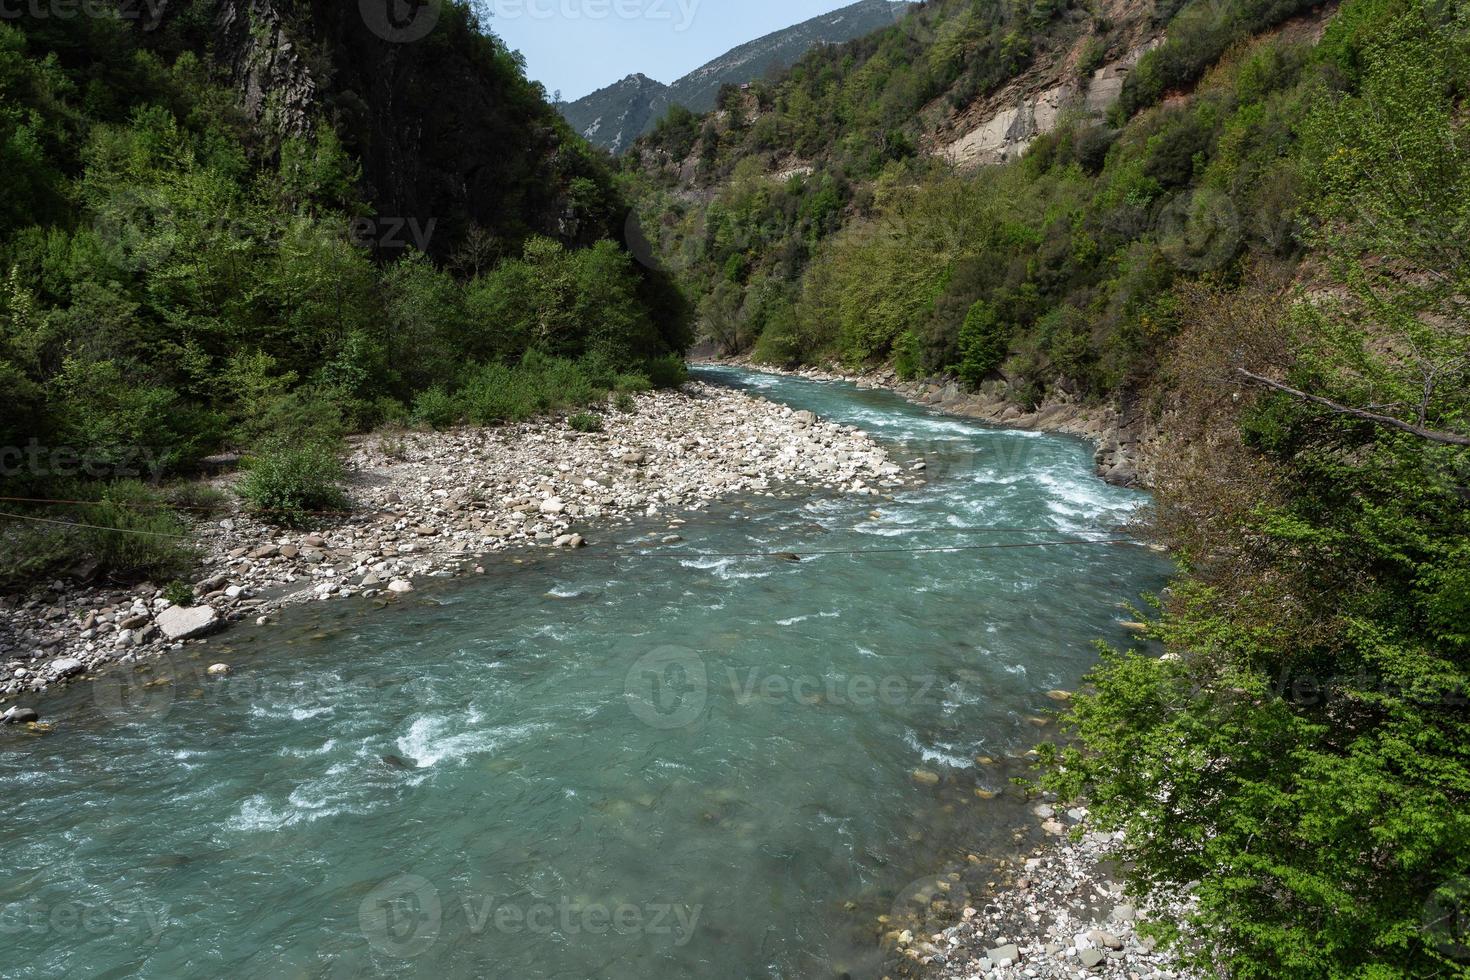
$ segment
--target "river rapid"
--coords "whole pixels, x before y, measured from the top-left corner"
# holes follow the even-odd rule
[[[0,976],[675,978],[880,976],[879,915],[898,923],[938,874],[953,907],[982,885],[984,859],[1015,854],[1024,805],[1010,778],[1027,772],[1022,755],[1047,733],[1048,691],[1075,689],[1097,656],[1095,640],[1126,644],[1126,604],[1163,585],[1169,564],[1118,531],[1147,497],[1097,480],[1086,443],[1065,437],[999,430],[932,413],[885,392],[718,367],[696,373],[870,432],[906,470],[922,461],[926,484],[884,497],[796,492],[721,501],[670,531],[665,521],[597,534],[583,551],[492,556],[483,575],[429,585],[384,607],[362,599],[288,609],[270,626],[240,628],[139,672],[65,690],[41,707],[55,733],[0,737]],[[229,678],[203,678],[202,667],[223,659],[234,668]]]

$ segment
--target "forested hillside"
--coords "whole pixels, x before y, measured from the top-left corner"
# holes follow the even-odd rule
[[[168,512],[132,506],[154,494],[139,483],[190,473],[202,457],[232,448],[258,460],[254,503],[269,510],[331,506],[335,443],[342,434],[394,419],[491,422],[594,399],[614,387],[646,386],[689,341],[680,297],[658,273],[638,267],[617,242],[624,213],[605,162],[563,124],[518,60],[459,4],[444,4],[432,33],[409,44],[384,39],[334,5],[200,2],[160,5],[161,19],[147,20],[125,6],[118,17],[22,18],[0,22],[0,145],[9,179],[0,215],[0,377],[7,395],[0,436],[7,453],[0,485],[6,495],[103,500],[77,512],[88,524],[168,531]],[[178,569],[166,547],[39,532],[15,544],[11,574],[21,579],[81,561],[89,573],[164,576]]]
[[[702,330],[726,349],[775,363],[893,364],[903,376],[951,375],[1026,408],[1056,399],[1143,404],[1165,434],[1153,531],[1181,558],[1181,576],[1155,611],[1149,634],[1169,652],[1111,653],[1069,715],[1076,741],[1052,753],[1050,783],[1129,835],[1122,851],[1140,888],[1193,889],[1201,904],[1184,949],[1209,973],[1249,977],[1466,975],[1463,906],[1470,863],[1470,722],[1465,689],[1470,660],[1470,269],[1465,247],[1470,219],[1470,17],[1463,5],[1407,0],[1347,0],[1339,7],[1253,0],[1115,5],[1111,8],[960,1],[925,4],[928,32],[894,30],[807,58],[786,77],[704,119],[670,117],[628,162],[625,179],[638,190],[650,253],[700,295]],[[1008,86],[1070,74],[1084,93],[1094,70],[1154,37],[1103,120],[1074,104],[1012,164],[959,173],[937,153],[971,105]]]

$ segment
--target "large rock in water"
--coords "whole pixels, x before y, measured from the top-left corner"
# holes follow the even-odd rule
[[[200,637],[216,630],[221,624],[220,616],[214,608],[208,605],[192,607],[171,607],[158,614],[154,622],[169,640],[178,641]]]

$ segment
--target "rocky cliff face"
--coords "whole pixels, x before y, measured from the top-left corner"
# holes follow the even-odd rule
[[[992,102],[998,107],[978,125],[939,151],[949,161],[960,166],[998,165],[1020,157],[1037,137],[1051,132],[1066,112],[1080,113],[1100,121],[1119,98],[1127,75],[1147,51],[1161,43],[1162,38],[1154,38],[1135,48],[1122,57],[1096,70],[1084,87],[1072,81],[1061,82],[1039,92],[1022,90],[1004,92]]]
[[[285,135],[303,135],[311,130],[313,108],[317,105],[320,95],[316,82],[298,54],[270,0],[221,0],[217,7],[216,24],[219,48],[229,59],[228,65],[241,92],[243,106],[253,119],[267,123]]]
[[[481,33],[470,14],[455,4],[429,5],[432,29],[421,34],[370,22],[360,4],[321,0],[137,0],[141,28],[162,37],[169,30],[190,32],[188,47],[208,51],[239,90],[241,106],[263,127],[280,136],[306,135],[320,119],[331,123],[363,166],[363,191],[380,216],[435,229],[425,244],[429,252],[445,255],[473,224],[512,244],[530,234],[546,234],[578,245],[615,235],[613,207],[600,164],[590,158],[499,42]],[[572,186],[580,176],[600,189],[595,201],[573,200]]]

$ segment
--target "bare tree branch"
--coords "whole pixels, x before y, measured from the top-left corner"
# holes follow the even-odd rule
[[[1458,446],[1470,446],[1470,436],[1430,429],[1397,418],[1343,405],[1325,398],[1307,393],[1256,374],[1243,368],[1236,368],[1236,374],[1254,384],[1327,408],[1336,413],[1369,421],[1405,432],[1435,443]]]

